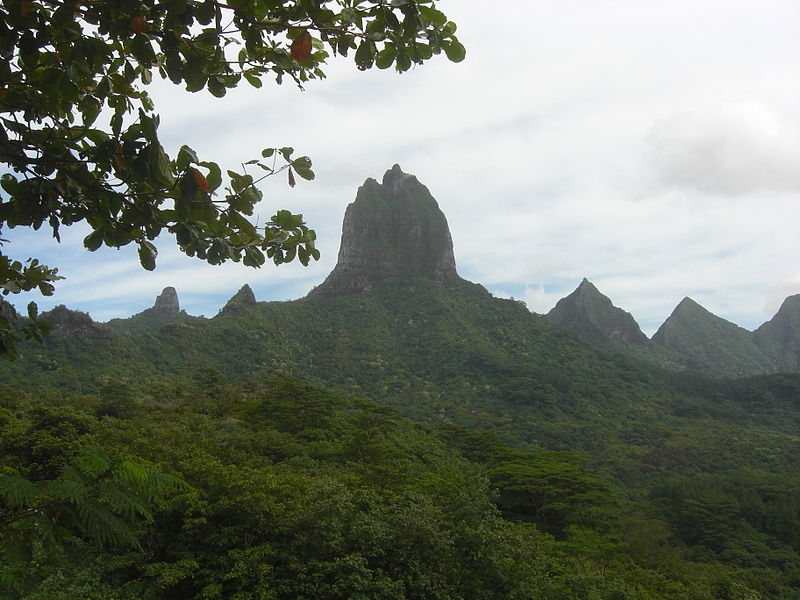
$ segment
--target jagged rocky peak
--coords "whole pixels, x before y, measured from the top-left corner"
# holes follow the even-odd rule
[[[412,175],[404,173],[397,164],[383,175],[382,184],[370,178],[359,188],[355,201],[346,208],[337,264],[325,281],[311,293],[321,295],[339,295],[369,291],[387,280],[416,276],[426,277],[440,283],[460,280],[456,270],[452,241],[446,218],[428,189]]]
[[[248,284],[244,284],[234,296],[230,298],[220,312],[222,314],[235,314],[248,307],[256,304],[255,296],[252,290]]]
[[[178,317],[180,313],[180,306],[176,288],[169,286],[164,288],[160,295],[158,295],[152,308],[147,311],[152,316],[165,319],[169,319]]]
[[[631,314],[613,305],[612,301],[598,290],[588,279],[584,278],[574,292],[559,301],[553,309],[545,316],[548,321],[570,328],[585,340],[600,343],[608,341],[620,341],[629,343],[646,344],[648,340]]]

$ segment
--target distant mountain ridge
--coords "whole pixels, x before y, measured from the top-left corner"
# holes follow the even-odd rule
[[[788,297],[774,318],[763,325],[755,332],[751,332],[715,315],[690,298],[685,296],[649,341],[630,314],[616,306],[592,284],[585,277],[576,290],[558,302],[546,316],[550,322],[567,327],[585,341],[661,365],[667,368],[692,371],[712,376],[741,377],[779,372],[800,372],[800,295]]]
[[[617,307],[585,277],[574,292],[559,301],[544,318],[550,324],[569,329],[579,338],[595,346],[651,362],[671,370],[686,370],[719,377],[738,377],[779,372],[800,372],[800,295],[788,297],[774,318],[752,333],[713,314],[689,298],[683,300],[650,340],[644,334],[631,314]],[[421,277],[440,285],[468,283],[457,274],[452,240],[446,218],[428,189],[412,175],[403,172],[399,165],[395,165],[384,174],[381,183],[369,177],[359,189],[354,200],[347,208],[343,222],[341,244],[336,266],[322,284],[311,290],[307,298],[354,296],[371,293],[389,283]],[[55,322],[55,335],[91,338],[105,335],[111,330],[123,336],[139,336],[179,324],[200,324],[209,320],[190,316],[180,308],[177,291],[168,286],[157,298],[153,306],[126,319],[114,319],[105,324],[95,324],[87,314],[59,307],[47,315]],[[258,304],[251,288],[245,284],[220,311],[220,316],[237,317],[245,315]]]

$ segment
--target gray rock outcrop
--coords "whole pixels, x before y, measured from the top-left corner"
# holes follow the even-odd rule
[[[153,307],[144,311],[150,316],[162,319],[172,319],[177,318],[180,314],[180,306],[176,288],[169,286],[163,289],[161,294],[157,296]]]
[[[108,337],[111,333],[107,328],[100,324],[94,322],[88,313],[69,309],[63,305],[58,305],[51,310],[40,314],[41,320],[48,322],[53,326],[51,334],[82,339],[94,339]]]
[[[336,266],[323,283],[310,293],[320,295],[339,295],[366,292],[390,279],[420,276],[442,283],[452,282],[460,279],[456,271],[452,240],[446,219],[429,190],[412,175],[404,173],[397,164],[383,175],[382,184],[370,178],[358,190],[355,201],[347,207],[344,219],[340,249]]]

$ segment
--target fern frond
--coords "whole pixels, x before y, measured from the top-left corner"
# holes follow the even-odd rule
[[[126,519],[133,520],[140,516],[151,523],[153,519],[152,511],[149,509],[147,501],[131,493],[130,489],[121,489],[113,483],[109,482],[102,482],[98,484],[98,490],[100,493],[100,498],[111,507],[114,512],[121,515]]]
[[[89,494],[89,491],[84,483],[79,479],[71,478],[65,472],[65,477],[50,481],[45,486],[45,491],[52,499],[67,501],[75,505],[80,504],[86,500]]]
[[[0,500],[4,501],[10,508],[15,509],[31,506],[38,498],[41,494],[40,488],[34,483],[16,474],[8,474],[2,473],[0,476]]]
[[[114,479],[124,484],[137,487],[144,486],[149,483],[150,475],[150,470],[144,466],[128,459],[123,459],[114,465]]]
[[[81,524],[88,536],[103,545],[128,545],[140,548],[138,540],[128,525],[118,517],[105,505],[98,502],[90,502],[78,506],[81,519]]]
[[[89,477],[96,478],[108,472],[112,465],[112,459],[100,447],[92,446],[82,455],[76,459],[75,466],[84,474]]]
[[[65,538],[70,534],[66,529],[57,525],[48,515],[38,513],[34,519],[35,529],[44,550],[49,553],[56,553],[62,549]]]

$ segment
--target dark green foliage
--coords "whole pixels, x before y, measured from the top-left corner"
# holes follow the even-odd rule
[[[649,537],[661,523],[659,565],[645,557],[649,550],[620,539],[616,513],[623,509],[606,482],[584,470],[573,454],[513,450],[489,434],[447,426],[440,432],[450,448],[390,409],[365,400],[351,400],[278,373],[241,384],[223,383],[218,374],[208,370],[189,383],[182,402],[156,395],[136,400],[150,406],[123,419],[97,418],[84,411],[102,402],[83,397],[51,399],[90,424],[91,440],[111,450],[90,452],[35,489],[59,490],[58,502],[87,501],[95,511],[87,522],[69,522],[75,554],[61,552],[48,559],[42,544],[31,548],[36,561],[15,563],[14,577],[39,583],[26,597],[61,600],[78,597],[112,599],[268,598],[277,599],[495,599],[632,598],[665,599],[684,597],[712,600],[762,590],[786,590],[786,584],[764,582],[769,568],[746,577],[716,562],[713,569],[683,559],[663,521],[639,518],[638,532]],[[500,515],[508,498],[518,498],[519,484],[524,486],[526,519],[509,521]],[[35,501],[33,488],[3,495],[17,506]],[[207,412],[202,392],[224,402],[217,414]],[[24,421],[29,401],[5,402]],[[180,476],[193,487],[176,486],[176,478],[157,474],[149,464]],[[149,481],[147,499],[129,483]],[[117,545],[122,533],[137,549],[131,551]],[[555,529],[561,542],[545,534],[535,523]],[[132,463],[110,458],[127,454],[143,457]],[[766,491],[780,488],[777,479],[766,482]],[[114,520],[94,522],[99,514],[112,515]]]
[[[512,301],[494,299],[480,287],[462,281],[448,286],[417,279],[390,283],[366,295],[258,304],[213,319],[178,323],[132,338],[110,334],[86,340],[58,333],[18,361],[4,365],[4,381],[27,381],[24,393],[8,390],[3,406],[14,418],[7,449],[54,476],[92,440],[120,454],[138,456],[188,481],[198,492],[181,496],[144,527],[140,552],[99,554],[73,573],[58,569],[44,584],[51,598],[60,589],[100,590],[109,598],[273,597],[628,598],[796,598],[798,439],[798,376],[768,376],[724,382],[655,369],[643,363],[590,347]],[[45,441],[36,452],[21,442],[40,428]],[[440,442],[404,418],[410,416],[432,428]],[[43,398],[23,409],[20,400],[35,393]],[[61,430],[45,417],[57,413],[66,428]],[[48,444],[57,450],[48,462]]]

